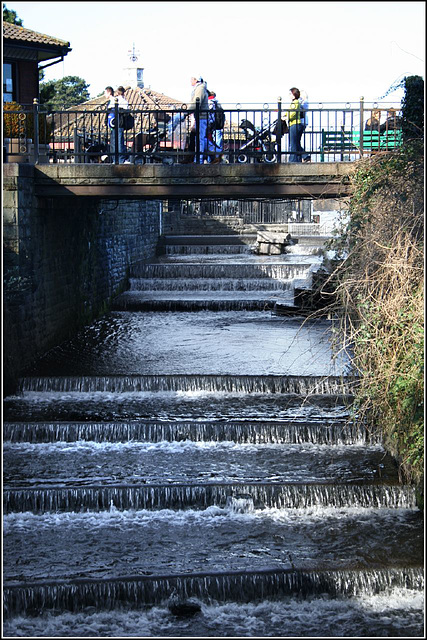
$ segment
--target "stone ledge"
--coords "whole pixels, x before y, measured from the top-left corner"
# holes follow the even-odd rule
[[[182,164],[165,165],[159,164],[132,165],[111,165],[88,163],[76,164],[72,163],[66,164],[27,165],[28,168],[35,169],[39,175],[43,174],[49,177],[71,176],[78,177],[87,177],[91,176],[97,179],[117,177],[123,178],[140,177],[166,177],[183,178],[194,177],[214,179],[221,177],[232,177],[265,176],[269,178],[284,176],[302,176],[306,177],[334,175],[339,176],[348,176],[354,170],[356,163],[349,163],[329,162],[327,163],[294,163],[272,164],[218,164],[214,165]],[[12,162],[8,167],[19,166]]]
[[[346,196],[349,189],[350,175],[354,169],[354,163],[298,163],[275,165],[198,165],[194,164],[165,166],[161,165],[116,165],[72,164],[28,165],[12,163],[4,165],[4,176],[9,183],[8,189],[13,190],[14,186],[10,186],[10,180],[17,180],[16,188],[21,192],[34,184],[36,197],[91,196],[101,198],[130,198],[155,199],[205,197],[210,198],[260,197],[267,198],[283,197],[288,198],[302,197],[329,198]]]
[[[3,163],[3,178],[24,177],[34,177],[34,165],[26,163]]]

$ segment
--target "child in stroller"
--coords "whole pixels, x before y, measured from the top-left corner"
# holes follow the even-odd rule
[[[238,148],[236,159],[237,163],[257,162],[274,163],[277,159],[277,151],[276,144],[278,133],[278,120],[263,128],[255,127],[253,123],[246,119],[243,119],[239,126],[244,132],[247,140]],[[286,132],[282,126],[280,132],[280,138]],[[272,139],[274,135],[276,141]]]

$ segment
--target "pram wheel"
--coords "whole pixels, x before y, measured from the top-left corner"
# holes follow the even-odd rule
[[[248,157],[244,154],[239,154],[241,155],[237,156],[237,162],[240,163],[247,163],[248,161]]]
[[[269,163],[275,163],[277,159],[276,156],[276,154],[272,153],[268,153],[263,156],[263,158],[264,162]]]

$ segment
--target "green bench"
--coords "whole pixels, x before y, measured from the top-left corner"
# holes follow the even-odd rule
[[[397,148],[402,146],[403,140],[402,130],[396,130],[390,130],[381,134],[380,139],[380,146],[381,150],[388,150]]]
[[[402,145],[402,130],[390,130],[381,134],[377,131],[364,131],[362,141],[360,138],[360,132],[352,131],[346,131],[342,129],[338,131],[328,131],[322,130],[321,135],[321,145],[320,149],[321,155],[321,162],[324,162],[325,154],[330,153],[339,154],[342,162],[344,154],[357,154],[362,146],[362,152],[368,153],[380,151],[388,151],[396,149]]]
[[[402,130],[389,130],[380,134],[378,131],[363,131],[362,148],[368,152],[373,151],[379,151],[394,150],[402,145]],[[353,139],[355,146],[359,148],[360,144],[360,132],[354,132]]]
[[[343,129],[336,131],[326,131],[322,129],[321,134],[321,145],[320,149],[321,153],[321,162],[324,162],[326,154],[332,153],[341,155],[341,160],[343,160],[343,154],[356,153],[358,149],[355,146],[353,139],[353,133],[350,131],[346,131]]]

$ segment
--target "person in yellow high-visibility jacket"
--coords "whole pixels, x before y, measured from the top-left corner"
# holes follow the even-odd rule
[[[301,145],[301,138],[305,128],[305,124],[304,113],[301,106],[300,93],[299,89],[295,87],[289,89],[293,99],[289,107],[290,110],[287,115],[287,119],[288,123],[290,140],[290,149],[289,162],[296,162],[309,161],[310,157]]]

